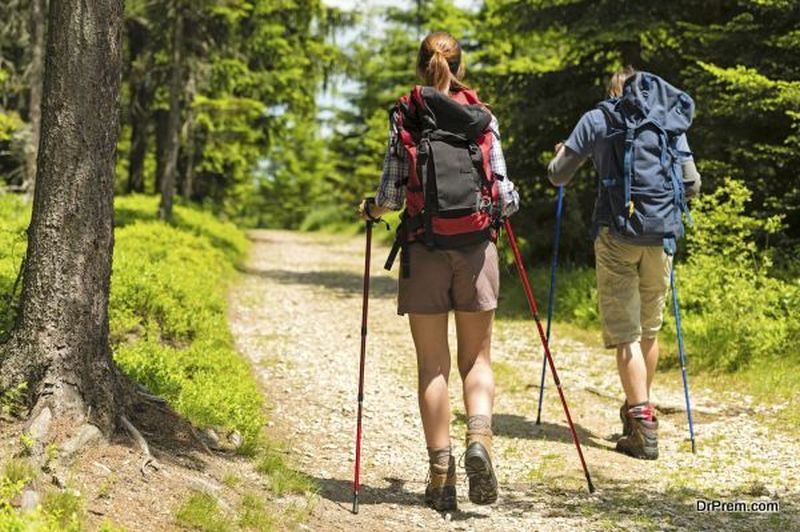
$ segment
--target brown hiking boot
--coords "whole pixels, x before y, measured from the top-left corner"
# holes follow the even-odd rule
[[[654,416],[652,421],[626,416],[629,420],[631,433],[620,438],[616,445],[616,450],[633,457],[641,459],[654,460],[658,458],[658,440],[657,436],[658,426],[658,421]]]
[[[622,436],[629,436],[632,430],[632,426],[629,418],[627,414],[629,408],[626,400],[620,408],[620,419],[622,423]]]
[[[431,464],[425,494],[425,502],[431,507],[440,512],[449,511],[454,511],[457,509],[456,486],[456,475],[455,460],[453,456],[449,457],[449,465],[446,470],[435,464]]]
[[[498,497],[497,482],[491,461],[492,439],[491,433],[473,433],[467,432],[467,448],[464,459],[464,463],[469,483],[469,500],[475,504],[486,505],[496,502]]]

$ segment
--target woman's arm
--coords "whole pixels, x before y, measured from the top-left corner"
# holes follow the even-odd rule
[[[408,172],[408,155],[400,142],[396,132],[397,129],[392,116],[389,138],[386,153],[384,159],[381,180],[375,196],[375,202],[369,206],[369,214],[374,219],[382,216],[390,211],[402,209],[405,197],[405,183]],[[363,220],[368,220],[365,200],[358,206],[358,214]]]
[[[490,165],[497,182],[500,201],[501,214],[504,218],[510,216],[519,210],[519,195],[513,183],[507,176],[507,169],[501,144],[501,139],[499,131],[499,125],[497,119],[493,116],[489,127],[494,137],[490,151]]]

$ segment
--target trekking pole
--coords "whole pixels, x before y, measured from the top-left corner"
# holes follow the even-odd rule
[[[363,286],[361,337],[359,371],[359,380],[357,402],[358,400],[354,472],[353,491],[353,505],[352,512],[358,515],[359,507],[360,472],[361,454],[362,426],[363,399],[364,395],[364,381],[368,312],[368,300],[370,281],[370,268],[372,231],[374,223],[384,223],[388,231],[390,228],[389,224],[380,218],[372,218],[369,212],[369,205],[374,205],[374,198],[366,198],[365,211],[369,219],[366,222],[366,242]]]
[[[370,264],[373,221],[367,220],[366,225],[366,241],[365,260],[363,284],[362,316],[359,372],[357,420],[353,493],[353,505],[352,512],[358,515],[359,507],[360,469],[362,431],[362,411],[364,391],[364,377],[367,333],[368,299],[370,279]]]
[[[560,238],[560,229],[563,204],[564,188],[562,184],[558,188],[555,229],[553,256],[551,268],[550,285],[548,296],[546,338],[549,346],[551,336],[551,324],[555,301],[556,279],[558,260],[558,254]],[[539,393],[536,424],[539,425],[541,421],[541,417],[545,380],[547,362],[547,358],[543,354],[542,361],[542,366]]]
[[[568,407],[549,347],[547,339],[539,317],[537,308],[524,265],[509,220],[505,218],[504,225],[515,259],[516,265],[518,269],[533,317],[535,321],[544,350],[546,358],[549,364],[569,426],[573,441],[576,447],[581,464],[587,481],[589,492],[592,493],[595,491],[586,462],[585,461],[582,450]]]
[[[691,443],[692,453],[696,453],[696,446],[690,402],[686,366],[686,360],[678,300],[675,277],[675,265],[674,258],[670,274],[670,280],[672,296],[673,308],[677,333],[679,355],[681,367],[688,421]]]

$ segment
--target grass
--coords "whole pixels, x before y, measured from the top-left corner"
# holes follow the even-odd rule
[[[289,494],[310,494],[316,491],[316,486],[311,478],[291,468],[286,458],[287,454],[279,448],[274,446],[268,446],[263,449],[256,463],[256,470],[268,479],[270,491],[277,497]]]
[[[64,491],[53,491],[46,494],[42,503],[42,509],[45,514],[51,516],[51,519],[55,521],[61,530],[69,531],[74,530],[78,531],[82,529],[81,523],[85,517],[82,502],[79,494],[70,490]]]
[[[233,529],[228,519],[222,512],[216,499],[207,493],[195,491],[191,493],[189,497],[178,510],[176,514],[176,521],[178,525],[184,528],[204,532],[225,532]]]
[[[245,493],[242,498],[239,514],[239,526],[244,529],[261,531],[265,532],[278,529],[278,524],[272,514],[267,508],[261,497],[252,493]]]

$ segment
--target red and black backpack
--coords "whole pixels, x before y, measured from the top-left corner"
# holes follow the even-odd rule
[[[465,89],[447,95],[431,87],[416,86],[409,95],[402,97],[391,111],[391,122],[395,130],[398,145],[391,149],[404,149],[408,156],[409,165],[406,179],[397,184],[406,186],[406,207],[402,214],[395,242],[385,266],[390,270],[399,250],[403,249],[401,260],[401,274],[406,278],[410,273],[407,245],[412,242],[421,242],[430,248],[454,249],[497,238],[495,225],[499,212],[499,195],[496,181],[491,168],[489,153],[494,139],[489,127],[492,116],[473,91]]]

